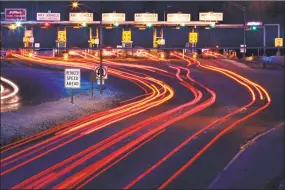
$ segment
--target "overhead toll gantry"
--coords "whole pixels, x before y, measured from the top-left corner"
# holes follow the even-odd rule
[[[141,30],[148,28],[152,28],[153,34],[153,48],[163,47],[166,43],[164,36],[164,27],[174,27],[176,28],[185,27],[189,29],[189,47],[196,47],[198,40],[198,34],[195,29],[202,26],[206,29],[215,28],[238,28],[246,30],[250,27],[251,30],[255,30],[258,28],[263,28],[264,34],[264,50],[266,47],[266,41],[265,26],[277,26],[278,32],[277,42],[280,38],[280,24],[263,24],[260,22],[253,21],[242,24],[219,24],[220,21],[223,21],[223,13],[207,12],[199,13],[199,21],[191,21],[191,15],[187,13],[168,13],[166,21],[158,21],[158,13],[134,13],[134,21],[126,21],[125,13],[118,13],[114,12],[110,13],[102,13],[102,19],[99,21],[94,21],[93,13],[83,12],[69,13],[69,21],[60,21],[60,13],[51,13],[50,11],[47,13],[37,13],[37,21],[16,20],[10,19],[1,21],[1,26],[10,28],[11,30],[15,30],[20,25],[24,26],[25,31],[23,40],[24,44],[24,47],[34,47],[33,27],[39,25],[44,27],[55,26],[57,27],[57,35],[56,44],[57,48],[67,48],[67,27],[80,28],[85,27],[89,27],[89,48],[99,48],[99,43],[104,43],[99,41],[99,30],[104,29],[111,29],[120,26],[122,27],[122,35],[121,44],[123,48],[132,48],[133,43],[132,38],[132,27],[135,27]],[[95,35],[93,32],[93,26],[95,26]],[[15,16],[8,15],[9,17],[15,18]],[[16,12],[12,8],[12,12]],[[22,11],[26,9],[18,9]],[[277,46],[279,51],[279,46]],[[103,42],[103,38],[101,38]]]

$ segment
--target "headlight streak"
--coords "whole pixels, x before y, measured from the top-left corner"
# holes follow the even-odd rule
[[[171,99],[174,95],[174,90],[163,82],[144,74],[119,67],[131,67],[145,70],[170,77],[176,76],[182,85],[190,90],[194,94],[194,99],[187,103],[174,108],[123,129],[107,138],[60,162],[23,181],[12,188],[39,189],[45,188],[56,180],[64,177],[65,179],[53,187],[54,189],[63,188],[74,188],[79,189],[84,187],[88,183],[141,147],[145,144],[164,132],[170,125],[184,118],[199,112],[212,105],[216,101],[216,96],[215,92],[190,77],[190,69],[177,66],[168,66],[176,70],[176,74],[160,69],[148,66],[132,64],[126,64],[109,61],[103,63],[112,66],[109,70],[111,74],[131,81],[142,88],[145,94],[121,102],[123,106],[95,114],[91,117],[85,117],[43,132],[25,140],[17,142],[11,146],[7,146],[1,153],[22,145],[43,136],[50,134],[54,134],[54,136],[1,160],[1,167],[8,165],[33,154],[36,154],[31,158],[5,171],[1,170],[1,176],[47,154],[48,153],[81,137],[99,130],[111,124],[138,114],[157,106]],[[132,187],[139,181],[162,164],[168,159],[191,141],[219,122],[241,112],[245,109],[253,105],[258,97],[267,103],[263,106],[256,109],[247,115],[235,121],[220,132],[214,137],[204,146],[188,161],[184,164],[164,182],[160,185],[158,189],[164,189],[201,156],[208,149],[225,134],[240,123],[255,115],[269,106],[271,99],[267,91],[261,86],[238,74],[228,70],[207,65],[203,65],[197,60],[187,56],[183,59],[180,53],[175,53],[175,56],[188,62],[188,67],[194,62],[202,68],[222,74],[243,86],[248,90],[251,96],[251,101],[247,104],[207,125],[193,134],[172,150],[156,163],[145,171],[124,187],[124,189],[128,189]],[[100,160],[96,161],[88,166],[75,173],[72,171],[85,162],[102,152],[152,124],[156,125],[134,139],[108,154]],[[86,57],[91,55],[87,54],[81,57],[92,62],[92,66],[90,63],[81,63],[72,61],[48,60],[37,57],[32,58],[24,57],[34,62],[44,62],[48,64],[76,67],[87,69],[94,69],[94,63],[99,62]],[[203,96],[201,92],[186,81],[190,81],[196,85],[201,87],[211,95],[208,99],[200,103]],[[186,77],[181,76],[181,70],[187,71]],[[71,171],[72,175],[68,177],[63,176]],[[165,118],[169,118],[166,122],[160,124]],[[48,150],[40,154],[40,151],[48,148]],[[56,143],[61,143],[55,147],[51,146]],[[260,95],[256,97],[254,89]],[[184,110],[182,114],[178,115],[176,114]],[[174,117],[169,119],[170,115]],[[100,123],[96,125],[93,123]]]
[[[224,129],[220,132],[212,139],[198,152],[186,163],[172,175],[161,185],[160,185],[158,189],[164,189],[176,178],[183,172],[192,164],[207,150],[217,141],[224,135],[229,131],[235,127],[240,123],[244,121],[257,114],[268,107],[269,106],[271,101],[270,97],[268,93],[264,88],[257,84],[231,71],[223,69],[220,69],[216,67],[210,66],[205,66],[201,65],[201,67],[210,70],[218,72],[223,74],[231,78],[247,87],[249,87],[249,89],[252,95],[252,101],[248,104],[245,106],[247,107],[251,106],[255,101],[256,99],[252,89],[246,84],[242,82],[240,81],[242,81],[246,82],[259,89],[264,93],[267,99],[267,101],[265,105],[257,109],[251,113],[239,119]],[[263,100],[263,96],[260,96],[260,99]],[[238,109],[242,111],[242,108]]]
[[[2,82],[6,83],[13,88],[13,91],[7,95],[2,95],[2,93],[4,92],[4,88],[1,84],[1,94],[0,99],[3,100],[10,98],[14,96],[18,93],[19,89],[18,86],[11,81],[5,78],[1,77],[0,76],[1,82]]]

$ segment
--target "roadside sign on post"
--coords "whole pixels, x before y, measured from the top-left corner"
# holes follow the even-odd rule
[[[275,47],[283,47],[283,38],[275,38]]]
[[[131,31],[123,31],[122,40],[123,41],[131,41]]]
[[[61,42],[66,42],[66,31],[58,31],[58,41]]]
[[[73,105],[73,89],[79,89],[81,86],[80,69],[65,69],[65,81],[64,79],[65,84],[65,88],[66,88],[70,89],[71,93],[71,102]]]
[[[36,43],[34,44],[35,48],[40,48],[40,43]]]
[[[198,33],[194,32],[190,32],[189,35],[189,42],[192,43],[197,43],[198,41]]]
[[[102,77],[103,81],[104,79],[108,79],[108,67],[107,66],[103,66],[102,69]],[[100,74],[101,74],[100,70],[100,66],[95,66],[95,69],[96,79],[100,79]]]
[[[244,48],[244,45],[240,45],[240,52],[242,53],[246,53],[246,44]]]
[[[81,86],[80,69],[65,69],[65,88],[75,89],[79,89]]]

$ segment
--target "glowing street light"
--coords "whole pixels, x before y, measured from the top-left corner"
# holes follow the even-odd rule
[[[184,27],[186,25],[183,23],[179,25],[182,27]]]
[[[72,5],[73,8],[77,8],[78,6],[78,2],[73,2]]]
[[[88,25],[85,23],[80,24],[83,26],[81,27],[86,27]]]
[[[11,26],[10,24],[8,28],[11,30],[14,30],[18,27],[14,24],[11,24]]]
[[[115,23],[114,26],[117,27],[120,25],[117,23]]]
[[[153,25],[151,23],[147,23],[147,27],[151,27]]]
[[[20,27],[21,26],[21,22],[16,22],[15,26],[16,24],[16,27]]]

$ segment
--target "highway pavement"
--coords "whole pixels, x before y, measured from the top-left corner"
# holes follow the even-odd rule
[[[207,60],[193,61],[190,57],[183,58],[177,53],[177,58],[182,59],[180,63],[172,63],[145,59],[130,63],[125,63],[106,60],[104,64],[109,66],[110,75],[115,76],[118,80],[127,80],[141,88],[140,94],[135,97],[122,101],[120,107],[98,113],[95,113],[53,128],[39,134],[1,148],[1,188],[30,189],[44,189],[48,188],[67,189],[71,188],[102,189],[108,189],[112,188],[121,189],[137,188],[141,189],[166,188],[207,188],[212,181],[247,141],[257,134],[268,130],[281,120],[284,114],[283,105],[282,72],[276,71],[272,72],[250,70],[227,62],[223,60]],[[66,67],[72,66],[87,69],[91,69],[99,62],[90,55],[71,60],[67,63],[50,57],[39,57],[31,58],[15,55],[19,59],[36,64],[56,65]],[[126,93],[131,92],[133,88],[126,88]]]

